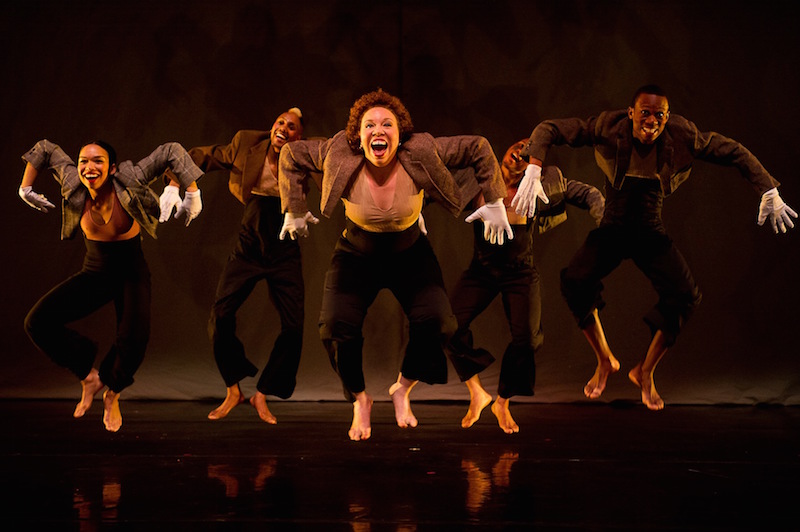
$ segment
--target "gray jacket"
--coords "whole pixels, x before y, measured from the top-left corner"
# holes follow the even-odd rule
[[[477,136],[433,137],[426,133],[415,133],[397,149],[397,158],[410,177],[425,193],[428,198],[438,202],[453,215],[458,215],[466,204],[480,191],[488,201],[504,197],[505,189],[498,162],[487,139]],[[283,212],[304,213],[307,209],[304,187],[311,172],[322,172],[320,212],[329,218],[345,190],[366,160],[363,155],[353,153],[343,131],[326,140],[301,140],[288,143],[282,147],[279,162],[279,185]],[[453,176],[452,171],[468,167],[474,169],[474,179],[459,181]]]
[[[201,177],[203,173],[192,161],[185,149],[178,143],[172,142],[161,145],[150,154],[135,165],[130,161],[118,162],[116,172],[110,176],[117,196],[125,211],[149,234],[155,239],[160,213],[159,197],[148,185],[168,169],[172,170],[182,185],[187,186]],[[30,164],[39,171],[45,168],[52,170],[53,176],[61,186],[62,202],[62,217],[61,240],[72,239],[78,231],[88,191],[80,181],[76,163],[57,145],[45,139],[40,141],[23,156],[23,160]]]

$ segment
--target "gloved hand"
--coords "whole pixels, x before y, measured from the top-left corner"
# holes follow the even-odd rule
[[[176,186],[166,185],[159,199],[160,203],[160,213],[159,222],[162,223],[168,221],[169,217],[172,212],[173,208],[180,209],[181,205],[181,199],[179,193],[179,187]]]
[[[535,164],[529,164],[526,169],[517,191],[511,203],[511,207],[514,208],[517,214],[531,218],[535,215],[536,209],[536,198],[541,199],[544,203],[548,204],[549,200],[544,192],[541,182],[541,177],[542,167]]]
[[[192,191],[186,191],[183,200],[176,213],[175,218],[179,218],[180,216],[185,214],[186,218],[185,222],[185,226],[188,226],[192,220],[200,214],[202,210],[202,202],[200,189]]]
[[[768,217],[776,235],[779,231],[785,233],[788,227],[793,228],[794,224],[791,218],[797,218],[797,213],[784,203],[777,190],[777,188],[773,188],[763,194],[760,202],[758,218],[758,225],[762,225]]]
[[[513,232],[509,223],[505,206],[501,198],[480,207],[464,220],[469,223],[480,218],[484,224],[484,238],[491,243],[501,245],[504,243],[504,235],[509,240],[514,238]]]
[[[428,235],[427,230],[425,222],[422,213],[420,212],[418,220],[418,224],[420,231],[423,235]]]
[[[308,223],[317,224],[320,220],[308,211],[303,215],[299,215],[288,212],[285,213],[283,226],[278,237],[283,241],[287,233],[292,240],[296,240],[297,236],[307,237],[309,233],[308,228]]]
[[[44,195],[36,193],[32,190],[32,186],[27,186],[23,187],[20,187],[18,193],[23,201],[33,208],[45,213],[51,208],[55,207]]]

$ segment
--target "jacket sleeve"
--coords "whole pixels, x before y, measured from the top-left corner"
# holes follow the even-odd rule
[[[525,157],[532,157],[544,162],[548,151],[551,146],[566,145],[573,147],[591,146],[595,143],[594,134],[596,118],[592,117],[586,120],[578,118],[554,119],[543,121],[534,128],[528,141],[520,154]]]
[[[278,170],[278,180],[282,212],[303,213],[309,211],[306,199],[306,192],[308,188],[308,181],[312,173],[322,173],[330,146],[333,139],[298,140],[284,145],[280,152]],[[323,176],[323,189],[326,184]]]
[[[216,171],[230,171],[233,167],[236,156],[240,148],[243,131],[238,131],[229,144],[218,144],[189,148],[188,153],[192,160],[202,172],[206,173]],[[231,172],[230,179],[230,187],[232,191],[236,188],[241,189],[241,174],[234,176]],[[170,181],[179,181],[175,175],[171,170],[167,170],[164,175],[166,185]]]
[[[588,211],[598,225],[603,217],[605,204],[605,199],[600,190],[593,186],[576,180],[567,180],[567,186],[565,194],[565,200],[568,204],[573,205]]]
[[[544,166],[542,174],[542,185],[550,201],[548,204],[539,203],[537,208],[536,221],[536,233],[542,233],[564,222],[567,218],[566,205],[572,205],[589,211],[598,225],[602,217],[605,204],[605,199],[601,192],[595,187],[579,181],[567,180],[559,168],[554,166]]]
[[[737,168],[744,178],[748,180],[756,191],[761,194],[780,185],[778,181],[772,177],[757,158],[745,147],[737,141],[715,132],[701,132],[694,123],[682,118],[680,124],[685,133],[691,140],[692,155],[698,159],[724,166],[729,166]]]
[[[470,175],[461,171],[465,169],[471,169],[475,181],[470,188],[469,183],[457,182],[461,198],[462,208],[474,198],[478,193],[482,194],[486,202],[505,198],[507,190],[502,178],[500,166],[490,144],[486,138],[479,136],[456,136],[452,137],[439,137],[435,139],[440,157],[447,168],[456,175]]]
[[[169,142],[158,147],[149,155],[134,165],[133,172],[136,179],[141,185],[146,186],[163,174],[166,170],[170,170],[182,186],[187,186],[202,177],[203,172],[193,161],[183,146],[176,142]]]
[[[206,173],[219,170],[230,170],[232,167],[241,144],[241,139],[243,132],[239,130],[229,144],[218,144],[191,148],[188,152],[195,164]]]
[[[58,145],[46,139],[38,141],[28,152],[21,157],[24,161],[30,164],[39,171],[46,168],[52,171],[53,178],[60,184],[62,197],[68,198],[80,185],[76,164]]]

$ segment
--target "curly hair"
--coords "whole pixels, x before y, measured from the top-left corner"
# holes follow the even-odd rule
[[[360,129],[362,116],[371,108],[382,107],[391,111],[397,117],[401,143],[407,140],[413,132],[413,124],[408,111],[400,99],[380,89],[367,93],[358,98],[351,107],[345,133],[349,145],[354,152],[358,152],[360,144]]]

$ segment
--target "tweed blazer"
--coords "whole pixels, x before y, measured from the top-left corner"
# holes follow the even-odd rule
[[[148,186],[169,168],[183,187],[187,186],[201,177],[203,173],[192,161],[185,149],[178,143],[172,142],[161,145],[149,155],[134,165],[131,161],[118,162],[116,172],[109,176],[121,205],[130,216],[149,234],[155,239],[160,213],[159,196]],[[40,141],[23,156],[23,160],[30,164],[39,171],[47,167],[52,171],[54,177],[61,187],[62,203],[62,217],[61,240],[72,239],[78,231],[88,191],[80,180],[76,163],[57,145],[45,139]]]
[[[270,138],[270,131],[248,130],[239,130],[229,144],[219,144],[190,148],[188,152],[195,164],[205,172],[220,170],[229,171],[229,180],[228,184],[230,192],[243,204],[250,198],[252,190],[261,175],[271,143]],[[273,193],[269,195],[279,196],[277,185]]]
[[[458,215],[466,204],[481,191],[488,202],[505,196],[505,187],[497,160],[487,140],[478,136],[434,137],[426,133],[417,133],[401,144],[397,152],[397,159],[417,186],[424,190],[427,198],[439,203],[454,216]],[[320,212],[329,218],[343,194],[366,160],[363,154],[353,152],[346,139],[344,130],[327,140],[301,140],[284,145],[281,150],[279,162],[279,184],[283,212],[303,213],[307,211],[305,188],[310,174],[322,172]],[[472,167],[473,175],[457,180],[450,171]]]
[[[657,169],[664,195],[671,195],[688,177],[695,159],[737,168],[759,194],[781,185],[767,171],[753,154],[738,142],[715,132],[701,132],[694,123],[677,114],[671,114],[662,133],[656,141],[657,151]],[[522,154],[544,161],[549,147],[556,145],[568,145],[572,147],[589,146],[594,147],[596,162],[614,188],[621,188],[630,164],[633,142],[632,124],[626,109],[607,111],[586,120],[575,118],[546,120],[535,127]]]

